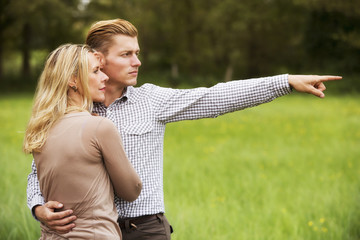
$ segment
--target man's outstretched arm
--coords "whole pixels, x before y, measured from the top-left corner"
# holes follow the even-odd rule
[[[51,229],[60,233],[65,233],[70,231],[76,225],[72,223],[76,218],[76,216],[70,216],[74,212],[71,210],[62,211],[58,212],[55,212],[55,209],[60,209],[64,206],[60,203],[55,201],[50,201],[45,203],[44,199],[40,191],[39,181],[38,181],[36,165],[33,160],[32,167],[32,172],[28,175],[27,194],[27,202],[28,206],[32,212],[33,216]]]

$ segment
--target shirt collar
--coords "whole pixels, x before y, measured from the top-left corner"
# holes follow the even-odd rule
[[[132,86],[128,86],[125,90],[125,91],[121,97],[119,99],[123,101],[127,101],[131,102],[133,93],[132,89],[134,88]]]

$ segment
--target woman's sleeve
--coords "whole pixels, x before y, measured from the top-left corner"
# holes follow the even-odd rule
[[[142,183],[138,175],[128,159],[125,153],[120,135],[114,124],[108,119],[104,118],[99,125],[96,134],[99,146],[103,156],[105,166],[108,172],[117,196],[127,201],[132,201],[136,200],[140,193],[142,188]]]

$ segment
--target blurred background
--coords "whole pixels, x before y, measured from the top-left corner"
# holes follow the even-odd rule
[[[260,107],[225,115],[215,120],[207,119],[174,123],[167,127],[164,154],[164,188],[167,216],[175,228],[173,239],[208,239],[215,240],[232,239],[356,240],[360,240],[360,100],[360,0],[125,0],[0,0],[0,189],[0,239],[38,239],[40,235],[39,222],[35,221],[26,205],[27,176],[30,172],[32,156],[22,153],[21,148],[26,125],[31,113],[32,98],[37,81],[48,53],[63,43],[84,43],[88,29],[95,21],[122,18],[133,23],[139,31],[140,57],[142,63],[137,85],[149,82],[162,86],[182,88],[213,85],[218,82],[287,73],[298,74],[331,74],[343,76],[343,80],[327,84],[329,96],[322,100],[312,96],[292,94]]]
[[[183,0],[179,1],[157,0],[34,0],[30,2],[25,0],[0,0],[0,82],[3,87],[0,91],[7,92],[33,91],[47,55],[52,50],[64,43],[83,43],[89,26],[96,21],[117,18],[122,18],[130,21],[138,28],[142,65],[138,84],[153,82],[164,86],[181,87],[210,86],[217,82],[287,73],[300,74],[334,74],[344,76],[344,82],[329,85],[330,90],[341,93],[352,93],[360,91],[360,65],[360,0],[239,0]]]

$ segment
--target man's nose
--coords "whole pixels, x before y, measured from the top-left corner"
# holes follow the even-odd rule
[[[137,66],[137,67],[141,66],[141,62],[137,55],[134,55],[133,59],[132,60],[132,66]]]

